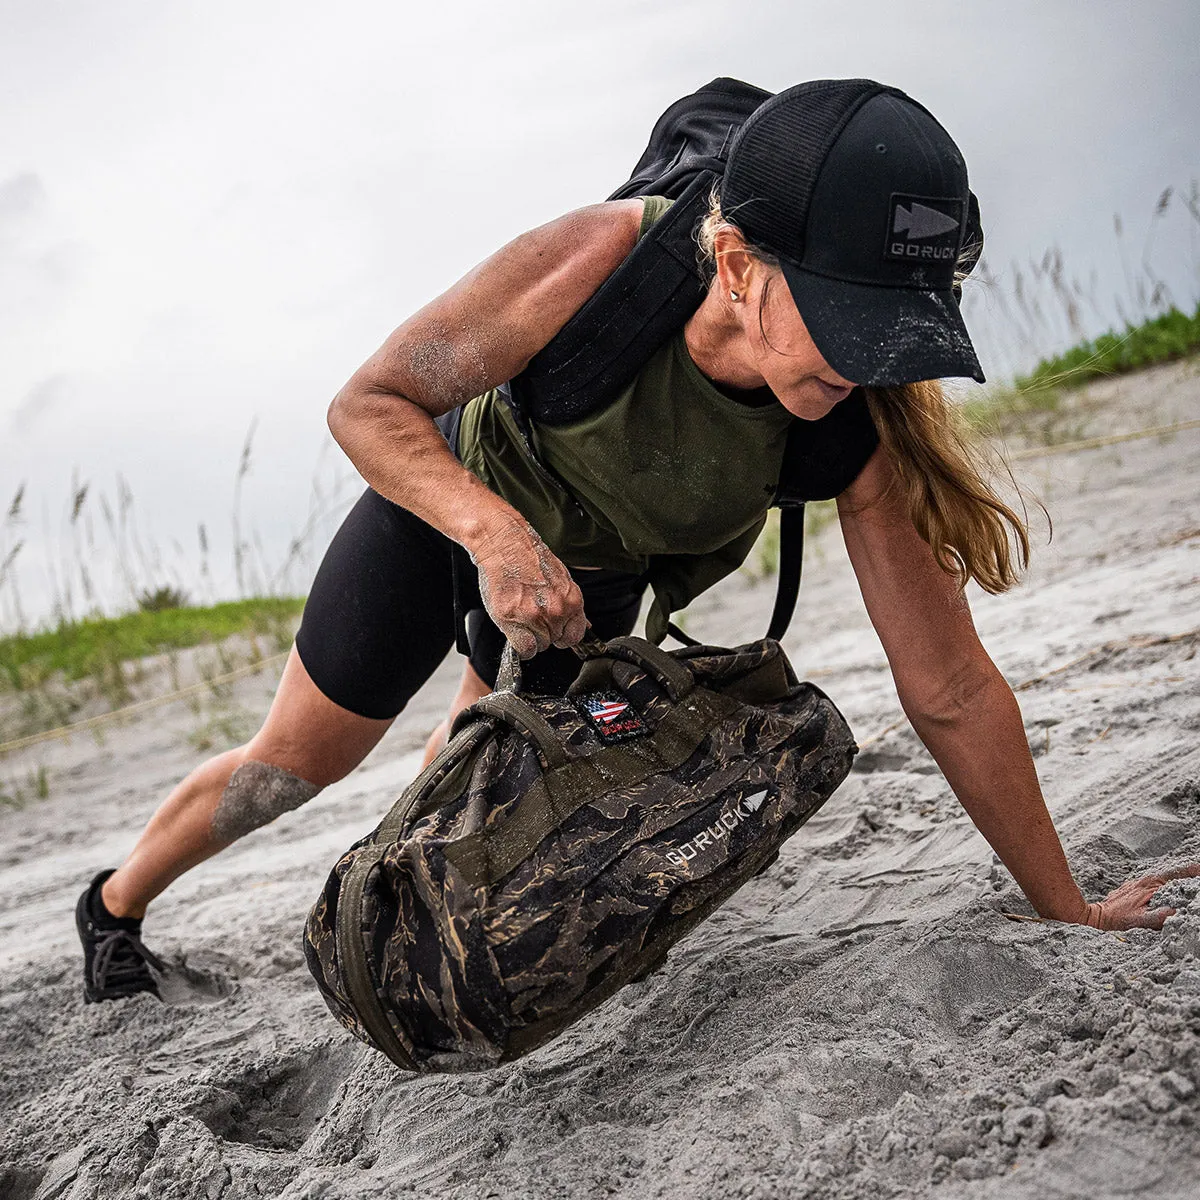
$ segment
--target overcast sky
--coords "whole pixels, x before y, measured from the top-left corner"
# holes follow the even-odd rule
[[[23,525],[4,534],[28,540],[17,562],[27,617],[41,617],[55,586],[46,573],[47,539],[59,558],[73,472],[94,487],[87,507],[103,550],[99,491],[114,501],[117,472],[130,483],[143,545],[157,544],[182,580],[200,592],[196,525],[208,524],[216,592],[231,588],[229,534],[237,460],[251,420],[259,421],[242,514],[275,564],[306,517],[329,398],[396,323],[519,230],[606,194],[627,176],[657,115],[670,101],[723,73],[775,90],[808,78],[860,75],[901,86],[933,110],[963,148],[982,207],[992,267],[1011,284],[1012,267],[1059,244],[1070,269],[1086,280],[1094,269],[1102,308],[1124,285],[1112,214],[1124,214],[1128,259],[1140,258],[1157,196],[1200,176],[1200,6],[1193,0],[1046,0],[1004,3],[757,0],[568,5],[558,0],[417,4],[353,2],[0,0],[0,504],[28,480]],[[1196,302],[1196,225],[1176,202],[1155,226],[1153,260],[1180,299]],[[992,375],[1026,364],[986,294],[972,297],[967,312]],[[93,573],[113,601],[112,569],[99,551]],[[1093,332],[1102,314],[1083,313]]]

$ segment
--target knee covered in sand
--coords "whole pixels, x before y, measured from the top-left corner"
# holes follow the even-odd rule
[[[220,841],[233,841],[297,808],[315,796],[321,788],[277,766],[252,760],[242,764],[233,772],[219,800],[211,820],[211,834]]]

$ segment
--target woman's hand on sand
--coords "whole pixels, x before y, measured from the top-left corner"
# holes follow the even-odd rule
[[[523,521],[509,522],[478,545],[471,556],[479,572],[479,587],[486,611],[523,660],[552,646],[567,648],[582,640],[587,628],[581,592],[564,565],[552,553],[531,525]]]
[[[1084,923],[1094,928],[1105,930],[1120,930],[1135,928],[1161,929],[1166,919],[1176,913],[1175,908],[1163,907],[1151,909],[1149,905],[1154,893],[1168,881],[1179,878],[1200,875],[1200,863],[1128,881],[1117,888],[1101,901],[1089,903]]]

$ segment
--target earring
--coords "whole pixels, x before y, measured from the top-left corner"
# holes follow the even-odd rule
[[[735,302],[739,300],[739,295],[736,291],[731,289],[730,294],[730,299]]]

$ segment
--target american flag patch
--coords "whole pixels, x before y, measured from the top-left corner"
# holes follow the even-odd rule
[[[590,723],[605,740],[617,741],[645,734],[647,730],[637,711],[626,698],[617,693],[592,693],[576,697],[577,706]]]

